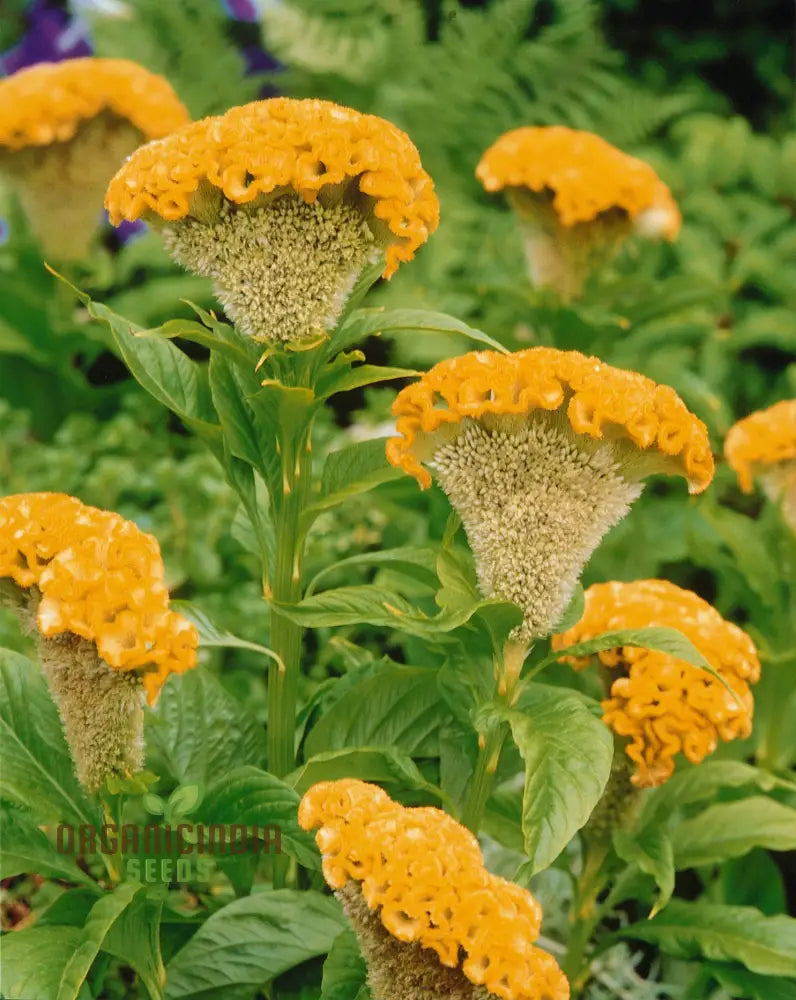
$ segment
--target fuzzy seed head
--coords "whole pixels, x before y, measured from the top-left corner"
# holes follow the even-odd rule
[[[542,416],[523,422],[495,422],[491,428],[481,421],[464,420],[456,437],[437,451],[429,463],[463,523],[474,556],[481,591],[486,597],[514,601],[526,614],[515,638],[527,640],[550,633],[566,608],[583,567],[607,530],[625,516],[642,487],[624,479],[619,471],[613,447],[609,444],[591,451],[579,446],[553,418]]]
[[[295,195],[286,195],[251,211],[222,201],[216,221],[181,220],[164,228],[164,244],[175,259],[192,272],[212,278],[216,295],[240,332],[261,341],[286,343],[312,339],[333,327],[361,270],[377,254],[372,233],[358,209],[343,203],[327,206],[318,201],[308,204]]]

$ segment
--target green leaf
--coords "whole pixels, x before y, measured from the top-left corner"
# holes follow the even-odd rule
[[[166,996],[167,1000],[186,998],[193,1000],[236,1000],[247,997],[280,974],[301,963],[329,952],[335,940],[346,927],[346,922],[338,903],[332,898],[310,890],[299,892],[287,889],[260,893],[232,902],[211,916],[169,963]]]
[[[48,877],[60,878],[87,885],[96,886],[94,880],[75,864],[68,854],[61,853],[29,815],[15,809],[1,808],[0,813],[0,880],[24,873],[33,873]]]
[[[385,452],[384,439],[369,439],[348,446],[327,456],[322,474],[320,498],[311,504],[306,517],[312,519],[321,511],[331,508],[351,497],[368,491],[383,483],[399,478],[404,474],[402,470],[388,464]]]
[[[89,971],[113,926],[138,894],[144,894],[144,887],[135,882],[125,882],[116,887],[112,893],[108,893],[95,903],[81,932],[77,947],[63,971],[57,991],[51,1000],[76,1000]],[[157,974],[153,977],[147,976],[146,986],[151,997],[155,1000],[162,996]],[[152,968],[157,968],[157,959],[151,959]]]
[[[730,859],[722,864],[719,877],[720,896],[712,896],[713,901],[720,902],[731,905],[752,906],[760,910],[767,915],[775,915],[788,911],[786,894],[782,873],[769,852],[762,848],[755,848],[750,853],[735,859]]]
[[[296,604],[282,604],[271,602],[275,611],[297,624],[310,628],[348,625],[366,622],[374,626],[386,626],[401,629],[405,622],[411,622],[418,613],[416,608],[399,595],[380,587],[364,585],[338,588],[313,595]]]
[[[582,585],[578,582],[571,598],[563,614],[561,621],[557,624],[553,630],[555,634],[563,633],[567,631],[581,620],[585,607],[585,593]]]
[[[387,550],[361,553],[324,567],[312,578],[305,591],[305,596],[311,596],[322,579],[336,571],[356,566],[387,566],[390,570],[399,572],[436,590],[438,581],[435,569],[437,555],[432,549],[415,546],[406,546]]]
[[[712,864],[743,855],[756,846],[779,851],[796,850],[796,810],[768,797],[753,796],[741,800],[713,805],[693,818],[682,821],[671,831],[677,869]]]
[[[164,686],[155,709],[147,713],[145,731],[149,750],[157,757],[158,768],[163,768],[182,784],[197,783],[205,787],[211,779],[243,764],[261,765],[265,760],[266,748],[264,730],[247,708],[224,688],[210,672],[200,666],[179,676],[171,676]]]
[[[149,898],[145,890],[135,894],[130,903],[110,927],[102,943],[102,951],[114,956],[135,970],[153,1000],[160,1000],[165,979],[165,972],[160,950],[160,933],[163,898]]]
[[[613,844],[619,858],[629,864],[636,864],[640,870],[654,879],[659,891],[657,900],[650,914],[652,918],[667,905],[673,893],[675,881],[675,869],[672,842],[663,830],[656,828],[646,830],[635,836],[631,836],[619,829],[613,830]]]
[[[338,371],[338,366],[330,367],[319,376],[316,391],[319,399],[324,400],[337,393],[396,379],[403,379],[413,377],[421,374],[415,370],[397,367],[391,367],[366,364],[360,364],[353,366],[347,366]]]
[[[391,747],[357,747],[323,752],[312,757],[301,767],[288,776],[286,780],[299,794],[303,794],[316,783],[344,778],[357,778],[364,781],[384,783],[397,782],[400,787],[428,791],[440,798],[441,792],[427,781],[409,756]]]
[[[227,358],[212,354],[209,366],[209,382],[214,406],[218,413],[226,441],[233,455],[249,464],[262,475],[272,495],[281,488],[281,463],[277,449],[277,431],[271,419],[263,417],[255,408],[253,400],[260,389],[259,379],[255,375],[253,369],[248,370],[232,363]]]
[[[338,588],[313,595],[296,604],[270,603],[274,610],[295,623],[309,628],[328,627],[366,623],[376,627],[391,628],[429,640],[444,642],[444,634],[466,623],[477,611],[490,605],[503,602],[474,600],[469,604],[463,601],[455,606],[448,607],[435,616],[428,616],[400,595],[377,586],[365,585]]]
[[[312,835],[302,830],[298,824],[299,795],[288,784],[265,771],[249,765],[235,769],[216,782],[207,792],[198,812],[205,824],[240,824],[259,827],[276,826],[280,828],[282,849],[306,867],[319,868],[319,859]]]
[[[133,376],[146,391],[178,416],[190,427],[205,436],[220,432],[211,400],[206,370],[169,341],[138,336],[143,328],[118,315],[104,305],[93,301],[86,293],[67,282],[85,306],[91,317],[107,324],[122,358]]]
[[[664,785],[650,792],[645,798],[639,822],[639,827],[663,822],[672,815],[677,808],[713,798],[716,793],[723,788],[738,787],[755,784],[767,791],[776,786],[778,780],[767,772],[739,761],[705,761],[698,765],[678,770]]]
[[[539,670],[553,662],[567,656],[584,657],[603,650],[617,648],[624,646],[634,646],[667,653],[704,670],[720,682],[735,699],[739,697],[724,677],[717,672],[686,636],[674,628],[659,626],[650,626],[645,628],[616,630],[553,652],[537,665],[536,669]]]
[[[88,825],[102,825],[99,808],[89,800],[77,781],[56,708],[49,695],[45,680],[38,668],[27,658],[10,650],[0,649],[0,731],[2,735],[3,757],[0,773],[0,797],[31,810],[40,821],[59,820]]]
[[[351,1000],[365,983],[367,974],[367,967],[361,952],[356,934],[351,929],[347,929],[338,936],[333,943],[323,968],[320,1000]]]
[[[522,824],[526,851],[534,873],[549,866],[588,819],[603,792],[609,777],[613,752],[613,741],[608,728],[590,712],[583,699],[559,689],[532,683],[523,694],[523,711],[511,710],[502,713],[511,726],[514,740],[525,763]]]
[[[237,648],[245,649],[259,653],[280,663],[278,655],[272,650],[259,644],[241,638],[221,629],[213,623],[207,615],[192,602],[175,600],[171,602],[171,607],[180,613],[195,625],[199,632],[200,647]]]
[[[641,940],[657,945],[665,953],[677,958],[740,962],[753,972],[769,975],[796,976],[796,919],[784,915],[768,917],[751,907],[726,906],[701,902],[688,902],[676,899],[671,901],[665,910],[650,921],[633,924],[615,933],[617,937]]]
[[[55,899],[53,903],[37,916],[35,926],[40,927],[50,925],[57,925],[72,926],[82,928],[86,921],[90,910],[97,901],[98,895],[102,891],[96,883],[93,891],[86,888],[78,888],[65,891]]]
[[[705,970],[713,975],[719,983],[735,997],[742,997],[751,1000],[796,1000],[796,981],[779,977],[763,976],[747,970],[740,966],[711,963],[705,963]]]
[[[245,347],[242,336],[236,334],[234,340],[230,337],[221,337],[201,323],[183,318],[175,318],[155,327],[139,330],[135,335],[140,339],[158,339],[171,340],[177,338],[201,345],[226,357],[231,361],[248,364],[253,368],[257,361],[257,356],[252,357]],[[221,328],[227,324],[218,324]]]
[[[199,316],[201,323],[181,318],[170,320],[158,327],[139,332],[138,337],[159,337],[168,339],[179,338],[198,344],[227,357],[238,364],[254,369],[261,353],[260,349],[254,341],[236,332],[232,326],[217,319],[209,312],[187,299],[183,298],[184,302]]]
[[[355,343],[371,335],[386,334],[392,336],[405,333],[444,333],[461,335],[490,349],[503,353],[510,353],[506,347],[482,331],[472,327],[455,318],[443,313],[414,309],[385,310],[381,307],[357,310],[353,313],[340,332],[347,343]]]
[[[2,962],[0,966],[0,988],[4,997],[28,1000],[56,1000],[59,995],[59,986],[66,968],[80,945],[83,931],[75,926],[41,926],[36,926],[4,935],[2,941]],[[92,994],[85,984],[77,995],[78,1000],[90,1000]]]
[[[320,720],[309,733],[305,745],[305,754],[312,756],[324,751],[355,747],[393,747],[407,754],[424,757],[437,756],[439,751],[438,731],[443,714],[435,671],[423,668],[397,667],[381,669],[375,676],[367,678],[347,692]]]

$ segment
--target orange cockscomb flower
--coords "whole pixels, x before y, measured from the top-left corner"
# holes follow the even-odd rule
[[[594,654],[603,666],[620,675],[610,683],[609,697],[603,701],[604,720],[618,736],[628,739],[626,753],[637,767],[632,782],[639,787],[659,786],[674,773],[674,757],[681,752],[693,763],[698,763],[715,750],[719,741],[746,737],[751,733],[753,702],[750,686],[759,679],[760,665],[754,643],[742,629],[724,620],[717,610],[695,594],[662,580],[645,580],[628,583],[615,582],[595,585],[586,590],[584,615],[574,627],[552,639],[553,649],[562,649],[612,630],[660,626],[674,627],[684,634],[732,688],[734,695],[710,673],[668,654],[637,647],[610,649]],[[588,665],[592,657],[572,661],[577,668]]]
[[[196,665],[198,634],[193,625],[171,609],[157,540],[117,514],[84,505],[76,498],[61,494],[33,493],[0,498],[0,576],[14,580],[18,606],[33,632],[40,636],[39,648],[50,688],[59,707],[81,780],[91,788],[99,787],[108,774],[132,769],[141,757],[141,701],[144,694],[152,705],[169,673],[186,671]]]
[[[34,230],[46,251],[61,259],[83,256],[88,247],[102,211],[102,194],[109,179],[120,164],[142,141],[161,137],[188,121],[189,115],[167,81],[131,61],[119,59],[80,58],[26,68],[0,82],[0,171],[8,175],[19,195]]]
[[[606,531],[625,515],[642,488],[639,481],[651,473],[666,473],[684,476],[694,494],[706,488],[714,472],[706,427],[686,407],[674,391],[637,373],[618,369],[574,351],[534,348],[511,354],[476,352],[441,362],[398,395],[393,407],[398,435],[387,442],[387,459],[416,477],[423,488],[431,483],[429,465],[462,519],[474,556],[483,594],[516,602],[526,613],[518,636],[526,640],[551,632],[567,605],[582,567]]]
[[[796,532],[796,399],[782,401],[764,410],[757,411],[736,423],[726,435],[724,450],[726,459],[735,472],[741,489],[748,493],[752,491],[754,478],[758,477],[766,493],[773,502],[781,503],[785,520]]]
[[[530,272],[534,284],[555,286],[565,298],[578,295],[588,271],[614,254],[632,229],[646,236],[662,236],[672,241],[680,230],[681,216],[668,188],[649,165],[618,150],[597,135],[560,126],[519,128],[503,135],[484,153],[475,173],[488,192],[505,191],[523,226]]]
[[[533,945],[539,935],[542,915],[540,906],[526,890],[486,871],[476,837],[445,813],[435,808],[406,808],[393,801],[380,788],[354,779],[319,783],[303,796],[298,819],[304,829],[318,828],[316,839],[322,853],[325,879],[336,892],[357,933],[368,964],[369,985],[375,1000],[403,1000],[410,995],[420,1000],[449,996],[478,1000],[496,996],[505,1000],[568,1000],[570,986],[552,956]]]
[[[332,327],[360,271],[383,249],[386,257],[385,277],[391,277],[401,261],[408,261],[438,225],[438,202],[415,147],[404,132],[385,120],[325,101],[273,98],[230,109],[223,116],[207,118],[180,129],[165,140],[141,148],[116,175],[107,191],[106,206],[114,223],[141,218],[165,226],[165,242],[174,256],[189,269],[214,279],[217,296],[242,333],[264,341],[288,342],[315,337]]]

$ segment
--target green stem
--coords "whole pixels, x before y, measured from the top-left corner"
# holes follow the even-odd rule
[[[270,596],[277,603],[294,603],[301,599],[301,566],[304,546],[300,528],[301,516],[307,504],[311,482],[310,427],[300,435],[295,451],[285,448],[282,455],[283,477],[283,500],[276,515],[276,549]],[[293,769],[295,762],[294,740],[302,637],[303,629],[272,610],[270,645],[281,660],[269,666],[268,714],[269,769],[274,774],[282,778]]]
[[[596,901],[606,882],[605,864],[608,853],[607,844],[592,841],[587,843],[584,866],[575,891],[570,919],[572,925],[562,969],[570,982],[572,1000],[577,1000],[590,977],[590,961],[586,953],[592,935],[602,916],[602,910]]]
[[[475,770],[468,789],[468,793],[463,809],[461,821],[471,832],[477,835],[483,816],[487,801],[491,792],[495,774],[508,727],[504,725],[491,726],[486,735],[479,740],[479,752]]]

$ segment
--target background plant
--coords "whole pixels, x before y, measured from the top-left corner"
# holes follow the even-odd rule
[[[268,83],[291,96],[323,96],[388,118],[409,131],[437,185],[444,212],[440,230],[412,264],[370,292],[366,305],[450,313],[512,349],[541,343],[584,350],[672,385],[708,424],[716,447],[736,417],[796,393],[794,227],[796,139],[788,133],[787,63],[773,31],[759,44],[754,108],[741,87],[723,92],[705,82],[711,64],[675,26],[634,39],[642,11],[626,4],[497,2],[481,5],[336,2],[268,5],[263,16],[263,41],[284,67]],[[4,492],[58,488],[123,513],[160,537],[175,592],[204,617],[205,665],[168,687],[148,729],[149,766],[161,775],[160,796],[197,784],[204,794],[191,816],[228,821],[230,797],[246,792],[253,817],[281,815],[294,861],[317,868],[314,846],[291,823],[297,795],[315,780],[341,771],[381,781],[401,800],[459,806],[477,749],[472,711],[497,624],[479,609],[463,633],[414,630],[375,605],[317,615],[306,637],[301,684],[299,768],[288,791],[265,773],[264,656],[231,637],[269,647],[267,612],[258,595],[256,530],[190,427],[191,412],[170,416],[133,385],[116,359],[126,326],[98,325],[45,270],[9,205],[10,235],[0,252],[3,422],[0,480]],[[755,732],[648,795],[634,836],[613,845],[626,870],[600,905],[610,916],[598,930],[588,997],[789,997],[793,946],[785,892],[793,834],[793,736],[782,723],[793,705],[793,559],[775,509],[740,494],[729,471],[722,467],[708,494],[688,503],[668,483],[656,483],[595,554],[583,582],[662,576],[695,590],[753,634],[764,662]],[[280,998],[340,996],[340,960],[319,963],[342,928],[326,905],[259,891],[292,874],[275,872],[269,862],[219,870],[212,885],[181,885],[154,903],[125,885],[100,896],[98,859],[87,859],[89,875],[55,857],[34,828],[63,815],[63,796],[25,770],[27,791],[12,794],[4,828],[4,877],[35,869],[46,881],[12,883],[8,912],[40,916],[15,947],[25,966],[24,936],[59,974],[78,942],[94,941],[84,989],[98,996],[157,996],[141,914],[160,909],[160,951],[170,973],[167,996],[196,996],[191,966],[197,952],[235,929],[238,941],[250,939],[259,983],[241,982],[236,961],[221,962],[215,989],[252,997],[260,984]],[[581,304],[566,307],[526,286],[519,237],[508,209],[483,193],[472,172],[480,154],[501,131],[530,121],[588,128],[653,163],[671,186],[684,214],[684,230],[673,248],[634,246],[594,282]],[[434,614],[476,604],[467,558],[441,495],[396,478],[319,511],[305,558],[305,583],[315,594],[368,584]],[[195,115],[214,112],[255,95],[220,8],[200,1],[155,5],[141,0],[121,22],[89,8],[94,46],[103,55],[130,55],[168,75]],[[121,247],[111,235],[76,277],[91,297],[145,329],[182,316],[184,329],[175,343],[205,378],[207,346],[189,340],[197,319],[181,297],[211,307],[206,283],[176,272],[150,234]],[[327,458],[387,421],[394,390],[357,387],[335,396],[315,417],[314,480],[361,486],[378,484],[380,444],[358,443],[356,462]],[[487,860],[493,871],[528,879],[534,867],[535,818],[524,814],[521,758],[507,750],[485,813]],[[472,346],[442,320],[411,314],[387,329],[382,317],[361,316],[356,331],[369,363],[419,367]],[[74,786],[55,714],[30,665],[6,653],[8,714],[35,706],[38,724],[25,746],[43,771],[57,774],[81,815],[92,809]],[[544,698],[550,696],[549,733],[574,716],[598,746],[605,736],[589,707],[598,690],[564,666],[553,665],[527,704],[539,735],[545,732]],[[577,838],[530,885],[545,907],[545,932],[554,951],[572,934],[567,917],[579,855]],[[568,842],[585,807],[568,781],[569,759],[554,774],[566,797]],[[709,37],[718,67],[734,36],[717,8]],[[278,931],[282,924],[315,928],[298,957]],[[137,351],[166,351],[156,337],[137,341]],[[3,645],[26,650],[8,622]],[[673,887],[674,897],[651,922],[645,918]],[[145,815],[140,794],[130,794],[131,815]],[[305,872],[299,885],[321,885]]]

